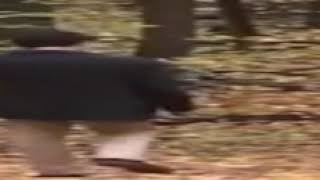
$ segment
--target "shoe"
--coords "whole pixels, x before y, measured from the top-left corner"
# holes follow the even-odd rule
[[[97,165],[102,166],[107,166],[118,167],[123,168],[130,171],[138,173],[150,173],[165,174],[169,174],[173,173],[174,170],[168,167],[147,163],[143,161],[132,160],[122,159],[110,159],[112,158],[105,159],[99,158],[95,158],[94,160]]]

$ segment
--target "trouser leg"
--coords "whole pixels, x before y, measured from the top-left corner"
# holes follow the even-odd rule
[[[98,164],[104,166],[110,166],[121,167],[135,172],[152,173],[170,173],[171,169],[166,167],[155,165],[149,164],[145,162],[146,153],[150,144],[155,137],[157,133],[153,125],[149,122],[145,121],[141,122],[133,121],[118,122],[88,122],[86,123],[90,128],[98,133],[98,137],[96,143],[95,153],[93,157]]]
[[[96,145],[95,151],[94,158],[117,158],[135,160],[143,160],[146,152],[149,146],[156,134],[154,127],[148,122],[134,122],[128,121],[124,122],[87,122],[88,127],[98,133],[98,136],[95,143]]]
[[[45,121],[25,120],[9,120],[8,124],[9,132],[9,139],[12,143],[13,147],[25,154],[27,158],[33,167],[38,173],[37,176],[75,176],[79,174],[79,170],[75,171],[76,170],[73,164],[74,160],[70,152],[66,148],[64,142],[64,137],[68,130],[69,124],[66,122]]]

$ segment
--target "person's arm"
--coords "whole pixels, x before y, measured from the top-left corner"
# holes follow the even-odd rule
[[[175,75],[177,70],[174,66],[164,62],[154,61],[148,65],[145,70],[147,72],[142,79],[143,79],[143,87],[150,98],[157,105],[169,111],[174,112],[182,112],[189,111],[193,109],[193,105],[190,96],[183,89],[182,91],[181,85],[178,80],[175,79]]]

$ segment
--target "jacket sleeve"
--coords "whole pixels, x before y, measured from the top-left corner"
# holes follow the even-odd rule
[[[172,112],[181,112],[188,111],[193,109],[193,105],[190,96],[181,88],[181,84],[179,82],[176,78],[176,73],[178,69],[168,63],[156,61],[152,61],[146,68],[146,73],[143,78],[143,88],[145,92],[149,97],[157,106],[165,109]]]

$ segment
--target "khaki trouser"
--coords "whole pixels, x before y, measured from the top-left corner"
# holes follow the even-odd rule
[[[57,121],[22,120],[8,120],[9,135],[9,139],[14,146],[16,148],[25,154],[32,166],[41,174],[53,174],[55,175],[71,173],[79,173],[79,167],[75,167],[74,158],[64,145],[64,138],[70,126],[69,122]],[[127,121],[123,122],[115,121],[83,121],[83,123],[98,133],[98,138],[94,142],[96,145],[94,158],[116,158],[134,160],[143,160],[144,156],[149,144],[155,135],[156,133],[150,122],[144,121]]]

